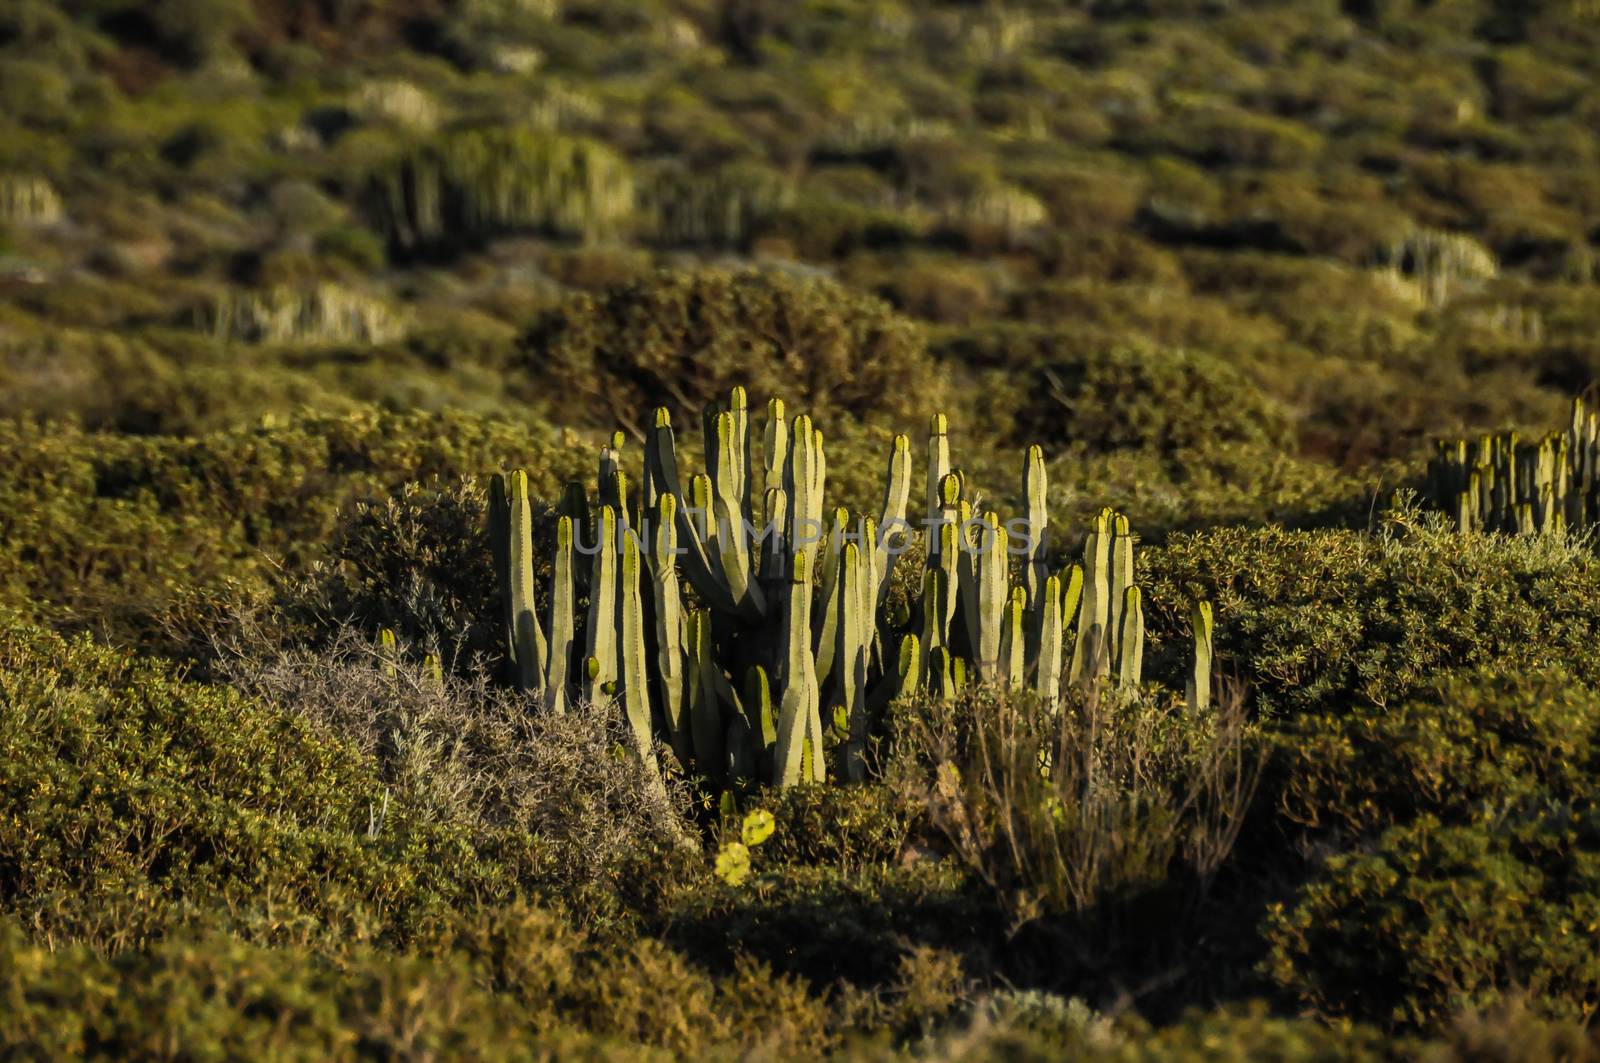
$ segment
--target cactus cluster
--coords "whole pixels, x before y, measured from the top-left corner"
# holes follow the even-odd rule
[[[1568,527],[1587,527],[1600,516],[1600,478],[1595,473],[1600,457],[1600,415],[1584,397],[1574,398],[1568,428],[1550,433],[1536,442],[1522,442],[1517,432],[1438,442],[1428,473],[1428,492],[1436,505],[1449,514],[1460,531],[1495,531],[1526,535],[1559,533]]]
[[[927,441],[925,509],[912,511],[912,443],[897,435],[886,464],[882,506],[867,515],[825,507],[826,459],[823,436],[805,414],[788,419],[783,402],[774,398],[757,426],[742,388],[704,413],[705,472],[689,475],[680,466],[671,417],[659,409],[644,442],[639,480],[626,473],[620,432],[600,452],[596,495],[570,483],[558,510],[547,609],[535,606],[532,511],[525,472],[496,475],[491,490],[491,534],[503,593],[513,682],[555,712],[577,699],[616,698],[640,756],[650,761],[657,737],[709,783],[858,781],[867,777],[873,735],[890,700],[921,689],[952,696],[970,681],[1032,689],[1052,706],[1069,683],[1104,681],[1131,688],[1143,679],[1144,608],[1134,569],[1134,536],[1125,517],[1105,509],[1094,518],[1080,560],[1055,573],[1048,569],[1047,475],[1041,448],[1029,448],[1021,472],[1027,519],[1008,525],[993,511],[980,511],[965,474],[951,463],[946,418],[933,416]],[[888,592],[896,565],[920,563],[919,596],[897,604]],[[1205,606],[1204,655],[1191,679],[1190,703],[1204,707],[1209,696],[1209,606]],[[908,518],[923,520],[927,545],[920,549]]]

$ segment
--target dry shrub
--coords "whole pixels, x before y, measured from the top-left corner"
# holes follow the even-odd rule
[[[1175,870],[1184,870],[1204,887],[1232,849],[1259,776],[1261,757],[1236,691],[1200,715],[1157,695],[1081,688],[1053,709],[1031,696],[981,687],[950,706],[929,705],[910,724],[912,741],[932,772],[931,812],[935,824],[967,867],[994,890],[1019,922],[1047,914],[1081,915],[1162,885]]]
[[[492,684],[482,667],[442,678],[411,662],[386,660],[382,650],[347,630],[326,650],[283,652],[265,661],[235,654],[226,663],[233,684],[262,699],[299,712],[376,759],[382,779],[410,803],[440,818],[529,839],[539,886],[569,894],[589,890],[666,890],[680,880],[694,854],[686,846],[685,792],[675,787],[663,794],[636,759],[625,755],[621,716],[606,706],[578,705],[562,715],[545,712],[520,695]]]

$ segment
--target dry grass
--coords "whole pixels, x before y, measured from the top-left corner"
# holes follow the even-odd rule
[[[648,871],[652,890],[670,887],[688,855],[687,792],[671,786],[663,793],[634,758],[624,754],[621,716],[609,707],[582,704],[560,716],[539,710],[515,693],[493,684],[481,668],[441,678],[410,662],[386,659],[380,648],[346,631],[327,649],[282,651],[265,660],[236,654],[222,658],[229,681],[254,696],[303,714],[377,759],[383,780],[415,805],[438,817],[526,835],[536,844],[544,888],[575,893],[594,887],[616,888]]]

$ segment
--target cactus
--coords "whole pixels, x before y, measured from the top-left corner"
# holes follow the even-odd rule
[[[576,604],[573,517],[561,516],[557,521],[555,554],[552,564],[552,582],[550,624],[545,681],[546,706],[552,712],[561,713],[566,710],[569,698],[568,674],[576,632],[575,614]]]
[[[1141,682],[1144,650],[1144,623],[1141,590],[1136,586],[1128,586],[1125,592],[1121,612],[1121,626],[1117,642],[1117,678],[1118,686],[1125,689],[1137,688]]]
[[[1001,641],[1000,659],[1001,663],[1000,679],[1008,689],[1018,690],[1023,688],[1026,678],[1026,661],[1027,637],[1025,633],[1028,595],[1024,587],[1018,586],[1012,589],[1010,598],[1006,606]]]
[[[689,687],[691,735],[696,764],[701,772],[714,782],[721,779],[725,746],[725,729],[717,699],[713,671],[717,667],[712,646],[711,615],[710,610],[698,610],[689,615],[688,640],[690,679]]]
[[[506,477],[507,592],[506,599],[510,612],[510,659],[517,670],[517,687],[525,693],[539,693],[544,685],[544,666],[547,650],[538,616],[534,611],[533,582],[533,518],[528,497],[528,474],[519,469]]]
[[[1110,620],[1112,517],[1110,510],[1102,510],[1095,517],[1085,544],[1083,559],[1084,585],[1069,678],[1074,682],[1103,675],[1109,651],[1105,644]]]
[[[1023,487],[1030,539],[1023,568],[1024,584],[1029,603],[1036,603],[1048,573],[1045,559],[1048,548],[1048,511],[1047,507],[1048,481],[1042,448],[1033,444],[1028,449],[1024,466]]]
[[[1427,494],[1434,504],[1448,514],[1459,531],[1558,535],[1570,528],[1585,529],[1600,519],[1600,479],[1595,471],[1600,460],[1600,423],[1587,395],[1573,399],[1568,426],[1535,442],[1523,442],[1516,432],[1465,439],[1438,441],[1427,475]]]
[[[1200,713],[1209,709],[1211,701],[1211,680],[1213,656],[1213,608],[1209,601],[1194,601],[1190,615],[1193,651],[1186,689],[1186,704],[1191,713]]]
[[[616,606],[617,587],[616,556],[617,535],[615,510],[610,505],[601,505],[596,523],[596,550],[591,568],[590,587],[590,601],[586,631],[586,656],[597,662],[598,671],[588,677],[587,699],[594,700],[607,684],[614,683],[618,676]]]
[[[866,625],[871,621],[862,615],[863,589],[866,578],[858,545],[854,542],[845,544],[841,554],[836,589],[838,625],[836,656],[840,701],[847,723],[847,733],[841,775],[849,782],[863,781],[866,776],[865,754],[867,730],[866,687],[867,658]]]
[[[1029,448],[1022,473],[1032,533],[1016,583],[1009,570],[1011,539],[998,512],[975,510],[965,473],[950,465],[946,420],[938,415],[930,425],[927,512],[933,516],[919,603],[888,602],[887,591],[910,500],[910,441],[897,435],[885,465],[883,507],[871,516],[836,508],[822,538],[826,461],[822,435],[804,414],[786,421],[782,402],[769,402],[764,426],[752,427],[745,392],[736,389],[728,403],[704,410],[707,470],[690,475],[680,469],[670,416],[660,409],[644,439],[642,477],[630,479],[620,434],[600,449],[594,510],[582,485],[568,485],[558,506],[547,639],[533,612],[529,483],[522,471],[495,478],[490,495],[490,525],[517,685],[559,712],[575,698],[612,699],[629,726],[630,744],[651,765],[658,736],[712,787],[768,780],[782,786],[825,781],[830,757],[840,781],[864,780],[873,730],[891,700],[925,688],[935,697],[955,698],[972,682],[1033,689],[1049,704],[1059,699],[1063,681],[1114,681],[1127,688],[1142,681],[1144,603],[1135,579],[1133,537],[1125,517],[1103,509],[1086,535],[1082,562],[1052,576],[1045,571],[1046,483],[1042,450]],[[1528,456],[1484,445],[1531,480],[1560,482],[1563,454],[1592,463],[1597,447],[1549,445]],[[1526,504],[1536,521],[1556,522],[1571,504],[1556,491]],[[593,536],[593,558],[580,569],[573,556],[585,533]],[[578,652],[578,601],[586,586],[589,602]],[[1493,479],[1472,471],[1483,485],[1475,501],[1493,500]],[[698,608],[686,604],[683,579],[697,592]]]
[[[618,652],[622,703],[638,755],[644,762],[654,765],[651,706],[649,696],[643,598],[641,592],[641,552],[638,537],[630,531],[623,533],[620,588],[618,604]]]
[[[379,647],[380,657],[383,674],[389,678],[394,678],[397,674],[398,647],[395,633],[392,629],[385,627],[380,629],[379,636]]]
[[[912,473],[909,438],[902,434],[895,436],[885,479],[884,499],[877,526],[878,534],[884,538],[884,545],[893,545],[892,537],[910,533],[906,522]],[[883,550],[883,560],[879,566],[874,596],[874,608],[881,607],[885,599],[899,550]]]
[[[782,678],[783,685],[775,753],[774,780],[782,787],[805,781],[821,781],[816,772],[821,766],[822,730],[818,701],[817,680],[811,646],[809,552],[798,549],[793,560],[787,612],[783,629],[783,638],[786,648]],[[807,745],[812,755],[804,756]]]

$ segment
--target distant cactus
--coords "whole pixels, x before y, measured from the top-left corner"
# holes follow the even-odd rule
[[[305,288],[279,286],[261,291],[231,292],[216,299],[201,316],[201,326],[218,339],[267,344],[383,344],[402,338],[408,329],[405,317],[382,299],[328,282]]]
[[[53,185],[45,177],[29,174],[0,174],[0,223],[20,223],[51,224],[61,220],[64,212],[61,199]]]
[[[397,245],[408,248],[464,237],[479,237],[507,231],[530,230],[576,237],[592,237],[617,229],[633,214],[635,184],[626,160],[601,143],[587,139],[527,129],[461,130],[441,136],[404,156],[373,177],[367,198],[375,220]]]
[[[941,414],[930,421],[925,507],[911,505],[911,445],[906,436],[895,437],[886,465],[883,505],[875,515],[836,509],[823,521],[827,463],[821,434],[804,414],[786,420],[783,402],[769,402],[763,424],[753,423],[744,389],[735,389],[726,403],[709,406],[702,419],[707,470],[685,478],[668,411],[658,410],[645,440],[641,477],[629,478],[620,434],[601,448],[592,535],[589,504],[581,488],[569,487],[559,508],[547,630],[535,612],[525,474],[497,476],[491,494],[491,537],[506,598],[510,651],[517,683],[553,709],[583,699],[616,699],[639,756],[653,762],[655,741],[669,743],[678,761],[713,786],[864,780],[870,772],[874,737],[889,701],[923,690],[945,699],[978,682],[1034,691],[1050,707],[1068,684],[1141,685],[1144,660],[1144,601],[1136,579],[1136,541],[1125,516],[1103,509],[1092,521],[1079,563],[1052,575],[1046,567],[1047,473],[1039,447],[1025,455],[1022,482],[1030,516],[1025,528],[1010,528],[995,511],[977,513],[966,475],[950,464],[947,421]],[[890,608],[886,589],[895,554],[909,549],[922,564],[921,593],[913,605]],[[1205,706],[1210,668],[1209,605],[1204,640],[1197,635],[1189,703]],[[579,650],[575,600],[580,591],[574,541],[589,555],[585,626]],[[908,510],[926,514],[928,547],[918,547],[904,520]],[[688,607],[680,572],[701,607]],[[1012,579],[1012,554],[1019,558],[1020,579]]]
[[[1573,399],[1568,427],[1524,443],[1517,432],[1438,442],[1428,471],[1427,496],[1448,515],[1459,530],[1530,534],[1560,534],[1568,528],[1588,528],[1600,519],[1600,416],[1589,397]]]
[[[1456,295],[1498,275],[1499,265],[1492,252],[1469,236],[1426,228],[1416,228],[1378,248],[1375,257],[1379,266],[1411,279],[1420,286],[1425,299],[1434,306],[1442,306]]]

